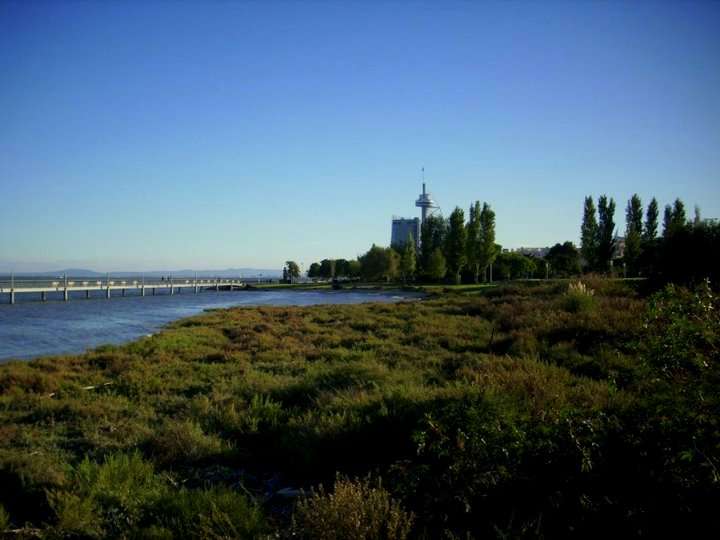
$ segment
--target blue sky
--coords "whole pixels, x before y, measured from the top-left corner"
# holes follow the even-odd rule
[[[583,196],[606,193],[617,200],[620,233],[626,200],[636,191],[646,203],[654,194],[663,205],[679,195],[689,208],[698,203],[705,217],[720,217],[720,3],[680,2],[514,2],[510,3],[396,2],[161,2],[2,2],[0,16],[0,265],[22,267],[82,266],[105,270],[181,268],[280,267],[287,258],[308,263],[324,257],[354,257],[374,243],[389,244],[391,215],[414,216],[422,165],[431,191],[446,215],[457,205],[467,208],[472,200],[488,201],[497,212],[497,240],[506,247],[541,246],[578,238]]]

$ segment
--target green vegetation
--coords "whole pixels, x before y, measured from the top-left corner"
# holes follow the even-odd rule
[[[300,277],[300,269],[298,264],[294,261],[288,260],[290,261],[286,261],[285,265],[283,268],[283,281],[288,283],[292,283]]]
[[[298,537],[310,540],[403,540],[409,536],[413,522],[413,516],[404,511],[399,503],[393,500],[390,495],[379,482],[375,486],[368,480],[351,480],[340,477],[336,482],[332,493],[326,493],[322,485],[299,501],[294,519],[294,528]]]
[[[706,284],[692,291],[670,286],[646,300],[627,282],[594,278],[572,283],[516,283],[494,287],[471,285],[427,287],[428,300],[392,304],[241,308],[214,311],[175,323],[159,334],[122,346],[106,346],[82,355],[46,358],[0,366],[0,528],[20,529],[23,535],[56,538],[265,538],[475,538],[639,536],[714,536],[719,532],[715,513],[720,494],[720,342],[720,304]]]

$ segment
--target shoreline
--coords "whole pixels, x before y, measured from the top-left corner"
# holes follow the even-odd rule
[[[217,295],[167,295],[145,298],[130,296],[118,298],[127,302],[111,302],[98,298],[101,302],[83,301],[69,302],[55,301],[42,304],[38,302],[21,302],[0,311],[0,323],[5,323],[0,329],[0,340],[4,336],[8,351],[21,347],[16,343],[31,339],[42,348],[38,352],[4,352],[0,345],[0,366],[12,362],[27,362],[48,356],[64,356],[84,354],[104,345],[121,346],[165,330],[172,325],[204,313],[243,308],[258,308],[269,306],[335,305],[349,303],[392,303],[418,300],[426,296],[422,293],[398,290],[343,289],[250,289],[246,291],[224,291]],[[311,299],[304,295],[293,301],[282,302],[277,299],[299,293],[312,294]],[[80,343],[82,336],[74,338],[81,331],[76,328],[88,327],[86,342]],[[53,344],[52,339],[68,344],[63,350]],[[264,296],[255,301],[241,292]],[[356,302],[351,296],[368,295]],[[33,337],[29,338],[24,323],[29,327]],[[352,301],[342,302],[343,295]]]

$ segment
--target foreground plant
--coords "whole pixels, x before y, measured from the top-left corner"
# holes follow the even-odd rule
[[[369,478],[352,480],[338,475],[332,493],[327,493],[321,484],[318,489],[313,489],[299,501],[294,516],[294,530],[300,538],[323,540],[402,540],[408,537],[413,525],[414,516],[403,509],[382,486],[380,480],[373,481]]]

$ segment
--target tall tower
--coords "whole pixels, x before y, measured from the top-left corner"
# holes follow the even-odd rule
[[[416,201],[415,206],[421,208],[421,224],[424,224],[428,215],[432,212],[431,211],[438,208],[438,206],[434,200],[432,199],[431,194],[426,192],[426,186],[424,180],[424,167],[423,169],[423,175],[422,192]]]

